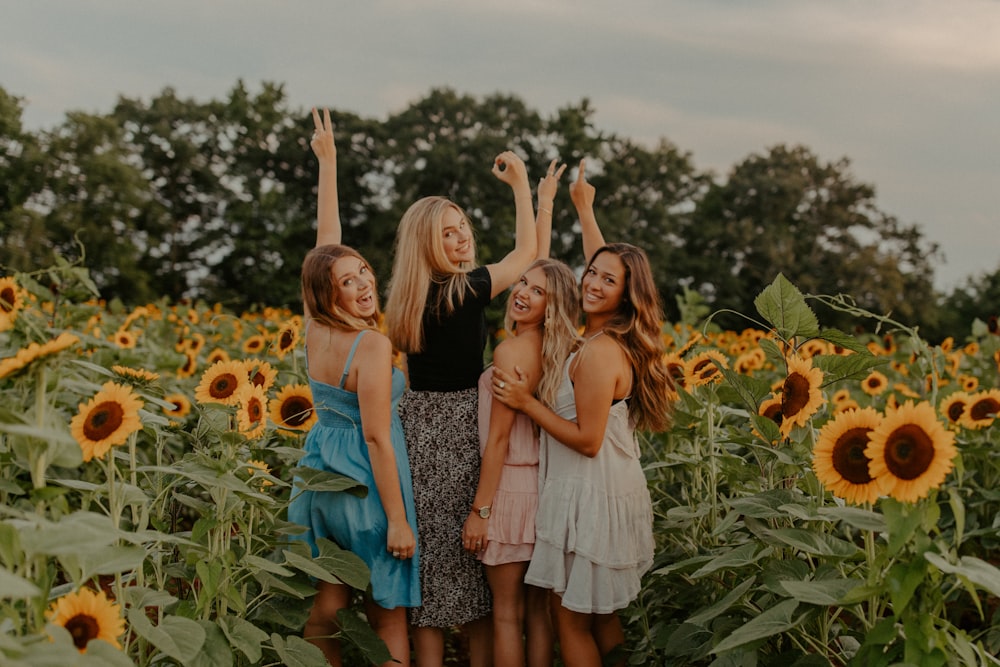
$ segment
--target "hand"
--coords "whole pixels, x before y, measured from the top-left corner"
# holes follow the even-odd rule
[[[521,410],[533,396],[528,389],[525,375],[519,367],[515,367],[516,376],[507,373],[495,366],[492,383],[493,396],[502,403],[515,410]]]
[[[412,530],[408,522],[404,521],[390,521],[388,525],[387,540],[387,551],[395,557],[402,560],[411,558],[415,554],[416,542]]]
[[[313,106],[312,113],[315,129],[310,142],[312,150],[321,164],[329,164],[336,165],[336,148],[333,136],[332,125],[329,109],[324,108],[322,120],[317,109]]]
[[[581,159],[578,171],[577,179],[570,184],[569,189],[570,197],[577,211],[593,209],[596,191],[594,187],[586,180],[585,173],[585,159]]]
[[[529,188],[528,192],[530,193],[530,187],[528,183],[527,170],[523,160],[512,151],[505,151],[496,157],[492,168],[492,172],[498,179],[514,188],[522,185]]]
[[[463,549],[475,553],[482,552],[486,548],[488,541],[487,535],[488,519],[483,519],[475,512],[470,512],[463,527],[462,536]]]
[[[559,180],[566,168],[565,163],[556,169],[557,159],[553,159],[549,164],[546,175],[539,182],[537,190],[538,207],[551,209],[557,191]]]

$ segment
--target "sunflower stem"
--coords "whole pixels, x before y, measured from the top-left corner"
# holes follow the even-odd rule
[[[33,488],[37,490],[46,487],[45,474],[48,462],[47,458],[48,452],[48,443],[39,443],[39,445],[30,448],[30,458],[31,476]],[[44,425],[46,394],[45,363],[38,363],[36,374],[35,410],[36,424],[40,430]],[[41,513],[44,508],[44,502],[39,502],[38,508]]]

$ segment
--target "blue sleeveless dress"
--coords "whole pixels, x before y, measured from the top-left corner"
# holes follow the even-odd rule
[[[387,520],[374,479],[368,446],[364,439],[357,394],[343,389],[363,329],[356,337],[348,356],[338,387],[308,378],[318,419],[308,434],[304,446],[305,455],[299,465],[346,476],[368,486],[368,494],[363,499],[346,492],[303,491],[294,486],[288,512],[288,519],[310,529],[300,537],[310,544],[314,555],[318,553],[315,541],[318,537],[328,539],[359,556],[369,566],[372,599],[383,608],[412,607],[421,605],[419,581],[419,549],[410,560],[394,558],[387,550]],[[405,388],[405,378],[398,369],[392,368],[392,387],[391,437],[407,518],[413,532],[417,535],[416,514],[409,462],[397,406]]]

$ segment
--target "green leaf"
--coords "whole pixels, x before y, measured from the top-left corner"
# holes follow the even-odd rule
[[[208,620],[199,620],[198,623],[205,632],[205,641],[201,650],[195,658],[185,663],[185,667],[231,667],[234,663],[234,657],[227,637],[216,624]]]
[[[66,555],[95,550],[113,543],[118,538],[119,532],[114,526],[110,518],[104,515],[83,511],[79,511],[63,517],[59,522],[54,523],[46,522],[22,527],[20,531],[21,544],[26,554],[30,556],[42,554],[55,556]]]
[[[273,561],[257,556],[250,554],[246,554],[243,559],[243,564],[259,570],[264,570],[280,576],[290,577],[294,575],[292,571]]]
[[[788,341],[794,338],[808,339],[819,336],[818,320],[812,310],[808,307],[802,294],[783,274],[779,273],[773,282],[755,298],[754,304],[759,314],[774,327],[781,339]]]
[[[258,664],[262,656],[262,643],[268,639],[268,634],[252,623],[239,617],[233,616],[224,616],[217,619],[217,623],[233,647],[243,653],[252,664]]]
[[[860,554],[860,549],[852,543],[832,536],[803,529],[790,528],[773,530],[764,529],[760,531],[761,536],[773,542],[781,543],[808,554],[841,558],[849,558]]]
[[[868,376],[872,368],[889,363],[885,358],[875,356],[866,351],[862,353],[847,355],[817,355],[812,358],[813,365],[824,372],[823,386],[827,386],[843,380],[861,380]]]
[[[870,354],[869,350],[856,338],[840,330],[832,328],[827,328],[820,331],[817,337],[840,347],[864,354]]]
[[[781,586],[791,597],[798,601],[816,605],[827,606],[837,605],[840,599],[850,591],[865,582],[861,580],[849,579],[831,579],[827,580],[797,581],[782,581]]]
[[[4,568],[0,568],[0,599],[15,598],[29,598],[39,596],[43,593],[35,584]]]
[[[763,379],[738,373],[721,365],[718,361],[712,360],[731,387],[735,390],[747,408],[752,414],[756,414],[762,400],[771,393],[771,383]]]
[[[892,602],[893,608],[900,615],[910,602],[917,588],[925,579],[927,568],[927,561],[919,559],[914,559],[907,562],[897,562],[890,569],[886,578],[886,583]]]
[[[311,576],[330,583],[343,583],[362,591],[367,588],[370,578],[370,571],[362,559],[352,552],[343,549],[331,541],[319,537],[317,543],[320,553],[312,559],[303,557],[289,550],[284,550],[286,564]]]
[[[730,608],[734,604],[752,587],[756,580],[756,576],[751,576],[750,578],[742,582],[722,598],[709,606],[701,610],[687,619],[686,623],[702,626]]]
[[[140,568],[146,556],[146,549],[139,546],[110,545],[91,550],[82,551],[77,554],[64,554],[59,560],[64,563],[69,562],[80,568],[82,580],[86,580],[95,575],[108,575],[134,571]]]
[[[793,621],[792,616],[800,603],[795,600],[786,600],[766,610],[730,634],[712,649],[712,653],[719,653],[784,632],[796,626],[803,616],[798,620]]]
[[[314,667],[327,664],[326,658],[318,647],[297,636],[291,635],[286,639],[275,633],[271,634],[271,645],[280,658],[280,663],[285,667]]]
[[[1000,570],[989,563],[973,556],[963,556],[959,558],[958,564],[952,564],[940,555],[932,552],[924,552],[924,558],[943,572],[956,575],[995,596],[1000,596]]]
[[[130,608],[127,613],[130,628],[165,654],[184,664],[193,660],[202,649],[205,639],[205,631],[198,622],[190,619],[171,615],[165,616],[157,627],[153,625],[142,609]]]
[[[722,569],[734,569],[754,562],[770,553],[770,549],[764,548],[757,554],[757,543],[750,542],[729,550],[717,556],[690,575],[694,580]]]
[[[341,637],[353,644],[361,651],[369,664],[381,665],[393,659],[386,645],[370,625],[359,616],[355,611],[348,609],[342,609],[337,612],[337,619],[339,624]]]
[[[367,486],[346,476],[306,467],[299,466],[292,469],[291,473],[296,479],[296,487],[301,490],[335,492],[347,491],[359,497],[366,497],[368,491]]]
[[[857,529],[879,533],[887,529],[885,518],[882,514],[866,509],[844,506],[836,507],[819,507],[816,513],[822,517],[828,517],[835,520],[839,520]]]

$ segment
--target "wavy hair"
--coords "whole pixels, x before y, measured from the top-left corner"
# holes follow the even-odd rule
[[[311,318],[329,327],[348,330],[377,329],[379,314],[377,288],[373,289],[373,296],[376,306],[374,314],[368,318],[359,318],[347,312],[338,305],[339,287],[333,277],[333,264],[338,260],[345,257],[353,257],[362,261],[371,272],[371,266],[359,252],[348,246],[337,244],[330,244],[313,248],[305,257],[301,273],[301,285],[303,302]]]
[[[460,207],[446,198],[438,196],[423,197],[411,205],[401,218],[395,241],[393,265],[385,311],[388,336],[396,348],[406,353],[419,353],[424,346],[423,324],[425,312],[429,310],[438,316],[450,314],[461,304],[469,283],[467,274],[475,265],[475,260],[457,265],[449,260],[445,251],[442,234],[444,216],[450,210],[455,210],[469,223],[468,217]],[[435,291],[438,296],[434,303],[427,303],[433,285],[441,286]]]
[[[525,273],[535,268],[541,268],[546,278],[546,304],[543,327],[541,356],[544,368],[536,393],[539,399],[549,407],[553,407],[562,379],[566,361],[571,352],[579,346],[581,340],[577,331],[580,312],[580,300],[575,276],[569,267],[561,261],[549,259],[538,259],[529,266]],[[516,331],[516,324],[511,320],[508,308],[504,326],[511,331]],[[508,299],[508,305],[513,296],[513,290]]]
[[[665,349],[661,335],[663,313],[658,292],[653,279],[648,257],[642,249],[628,243],[612,243],[599,248],[590,259],[587,269],[602,252],[612,253],[620,258],[625,268],[625,287],[617,313],[605,324],[604,331],[622,346],[632,366],[634,377],[634,386],[629,405],[630,415],[640,430],[663,431],[670,426],[671,408],[668,393],[672,383],[663,358]]]

